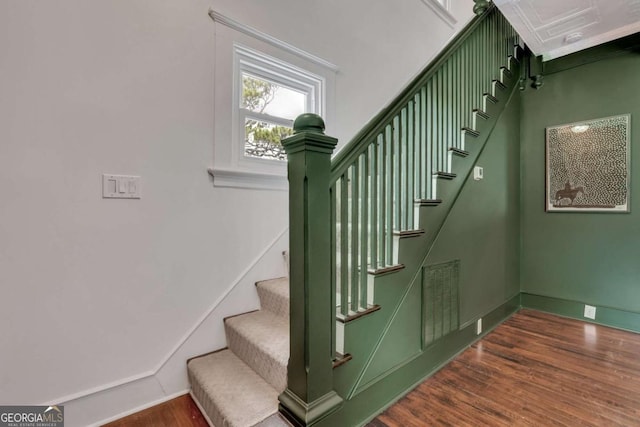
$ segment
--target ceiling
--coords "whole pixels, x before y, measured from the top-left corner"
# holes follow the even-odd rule
[[[544,61],[549,60],[632,34],[640,32],[640,0],[494,0],[495,4],[510,22],[531,50],[537,55],[542,55]]]

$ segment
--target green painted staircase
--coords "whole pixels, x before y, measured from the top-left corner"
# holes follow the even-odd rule
[[[464,341],[449,343],[442,333],[425,334],[426,323],[423,314],[425,262],[461,190],[471,178],[472,171],[504,109],[521,80],[523,71],[518,36],[494,6],[490,6],[459,35],[390,105],[378,114],[333,160],[331,155],[338,141],[324,134],[324,121],[315,115],[301,115],[294,124],[294,135],[282,141],[289,161],[290,221],[290,285],[285,279],[263,282],[257,287],[263,309],[225,320],[229,349],[191,360],[188,366],[194,396],[215,426],[250,426],[269,421],[284,422],[275,416],[278,398],[280,412],[292,425],[358,425],[403,391],[409,378],[400,379],[408,366],[423,376],[432,371],[434,362],[454,355]],[[455,300],[449,300],[447,310],[432,311],[458,314]],[[460,319],[446,323],[454,336]],[[232,380],[234,372],[246,372],[244,379]],[[420,365],[433,352],[432,362]],[[249,416],[248,407],[260,408]]]

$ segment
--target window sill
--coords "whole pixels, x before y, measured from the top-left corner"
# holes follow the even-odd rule
[[[288,180],[286,174],[275,174],[229,169],[211,168],[207,170],[213,179],[213,183],[215,187],[239,188],[250,189],[269,190],[284,191],[288,191]]]

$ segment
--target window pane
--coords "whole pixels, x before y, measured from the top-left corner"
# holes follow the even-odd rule
[[[241,107],[254,112],[268,114],[272,116],[293,120],[299,115],[305,112],[307,100],[307,95],[287,87],[283,86],[243,73],[242,103]]]
[[[280,140],[293,134],[293,129],[290,127],[282,126],[263,121],[247,118],[245,121],[245,147],[244,152],[246,156],[258,158],[278,160],[286,160],[286,154],[282,146]]]

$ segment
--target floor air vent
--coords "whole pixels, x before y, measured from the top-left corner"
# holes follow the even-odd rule
[[[459,325],[459,294],[458,290],[459,282],[459,259],[448,262],[423,267],[423,340],[425,348],[431,344],[449,333],[457,330]]]

